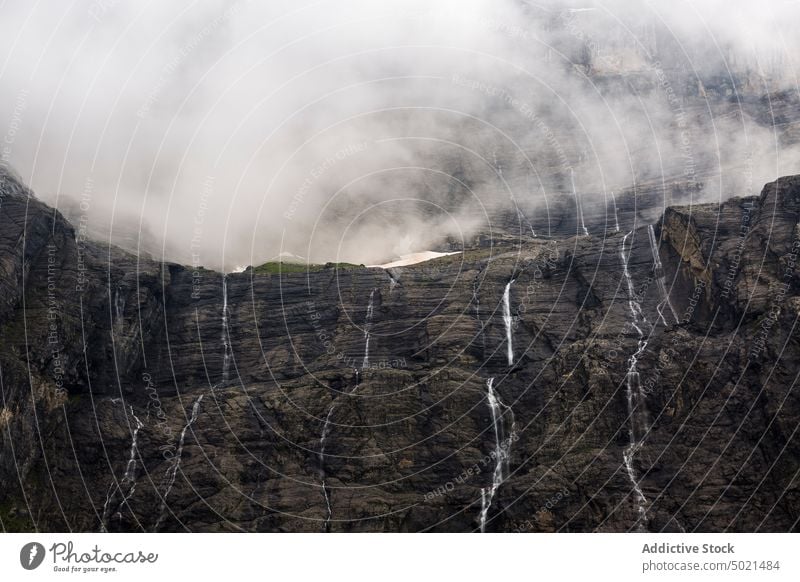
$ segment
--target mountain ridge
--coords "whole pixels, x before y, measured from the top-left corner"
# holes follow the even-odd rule
[[[5,173],[0,211],[0,311],[2,388],[0,482],[0,521],[10,531],[751,531],[796,531],[800,508],[795,478],[799,456],[794,438],[800,415],[794,363],[800,354],[795,325],[800,309],[797,262],[800,175],[767,184],[759,197],[731,199],[718,206],[669,207],[659,222],[625,232],[467,247],[464,253],[406,267],[335,269],[293,274],[223,274],[148,259],[84,239],[60,214],[40,202],[11,175]],[[499,443],[498,427],[509,440]]]

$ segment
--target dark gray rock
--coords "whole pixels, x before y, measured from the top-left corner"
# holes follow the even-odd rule
[[[492,484],[496,443],[486,386],[490,377],[499,400],[514,413],[509,468],[488,509],[486,531],[625,531],[641,526],[653,531],[793,531],[800,515],[797,484],[800,407],[796,392],[799,306],[797,261],[800,177],[787,177],[766,186],[761,196],[710,205],[668,208],[653,230],[662,267],[656,270],[647,225],[602,237],[506,238],[428,263],[390,270],[322,268],[306,274],[256,275],[253,270],[227,275],[228,337],[223,330],[223,276],[218,273],[154,261],[82,239],[75,228],[4,172],[0,213],[0,362],[2,373],[0,518],[6,530],[221,531],[470,531],[479,529],[482,495]],[[641,326],[647,343],[637,364],[645,400],[630,418],[626,374],[640,338],[631,324],[631,303],[621,255],[623,240],[635,298],[647,322]],[[650,428],[630,463],[646,501],[646,521],[637,520],[637,499],[623,460],[632,421]],[[508,365],[502,296],[509,280],[514,362]],[[369,368],[364,366],[366,330],[369,336]],[[327,418],[325,457],[318,454]],[[658,282],[663,274],[671,310]],[[510,412],[500,420],[511,434]]]

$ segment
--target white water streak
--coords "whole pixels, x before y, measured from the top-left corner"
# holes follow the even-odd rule
[[[485,533],[488,514],[497,491],[507,477],[509,472],[511,446],[515,438],[515,431],[516,427],[512,409],[501,402],[493,386],[494,378],[489,378],[486,383],[487,391],[487,399],[490,409],[495,439],[495,447],[491,455],[495,458],[495,465],[492,476],[492,485],[481,489],[480,533]],[[510,429],[506,437],[505,419],[510,419]]]
[[[230,362],[231,358],[231,348],[229,328],[228,303],[227,275],[223,275],[223,298],[222,321],[222,328],[221,339],[224,351],[223,360],[222,379],[221,383],[223,386],[228,383],[229,379]]]
[[[374,299],[375,289],[373,289],[370,294],[367,309],[364,328],[365,347],[364,356],[362,364],[362,369],[369,369],[369,351],[371,335],[370,334],[370,329],[374,308]]]
[[[497,151],[495,148],[492,153],[493,157],[493,165],[499,177],[502,179],[503,174],[503,170],[502,165],[499,161],[497,155]]]
[[[506,284],[503,296],[503,318],[506,334],[506,344],[508,365],[511,366],[514,364],[514,357],[512,339],[512,323],[513,323],[510,306],[510,287],[516,281],[513,279]]]
[[[327,488],[325,470],[324,460],[327,437],[328,437],[331,417],[334,410],[334,404],[332,403],[325,420],[323,429],[320,440],[320,448],[318,456],[319,458],[322,490],[326,505],[326,515],[323,526],[323,531],[328,531],[332,515],[332,508],[330,499]]]
[[[647,501],[640,486],[633,465],[633,460],[635,455],[641,447],[647,430],[644,406],[644,399],[637,365],[648,344],[643,328],[649,325],[644,315],[636,295],[628,265],[630,252],[626,254],[625,243],[633,232],[629,232],[623,238],[620,253],[623,266],[623,275],[626,281],[628,292],[628,303],[631,314],[631,325],[636,330],[639,337],[636,350],[628,360],[629,365],[626,375],[626,395],[629,431],[629,444],[623,452],[623,458],[626,474],[633,488],[634,499],[638,515],[636,525],[639,530],[644,531],[647,518],[646,508]],[[642,424],[643,428],[641,435],[637,434],[637,424]]]
[[[120,292],[120,287],[117,287],[115,291],[114,301],[115,313],[115,319],[114,323],[120,332],[124,326],[124,318],[125,300],[124,296]]]
[[[113,482],[109,488],[104,506],[101,521],[101,532],[106,532],[107,528],[108,520],[111,514],[111,504],[115,497],[118,490],[122,495],[122,498],[116,509],[115,513],[119,513],[123,505],[131,498],[135,491],[136,485],[136,472],[137,464],[136,457],[138,453],[138,436],[139,432],[144,425],[135,414],[132,406],[130,406],[130,413],[135,422],[135,427],[132,432],[132,437],[131,444],[124,474],[122,479],[119,483]]]
[[[628,303],[632,318],[631,324],[636,330],[640,337],[643,337],[644,333],[642,329],[642,324],[647,322],[637,297],[631,275],[630,274],[628,265],[630,252],[632,252],[632,247],[627,256],[625,250],[625,244],[632,231],[623,236],[620,254],[623,266],[623,275],[627,285]]]
[[[516,206],[516,202],[514,201],[517,211],[518,219],[524,220],[528,226],[532,237],[536,238],[537,236],[533,227],[530,221],[527,217],[518,206]]]
[[[129,485],[128,492],[124,494],[120,505],[124,504],[134,493],[136,486],[136,471],[137,465],[136,456],[138,453],[138,434],[140,430],[144,426],[140,419],[135,414],[131,405],[130,412],[136,424],[132,436],[132,442],[129,454],[129,458],[121,484],[121,489],[124,489],[123,485]]]
[[[389,276],[390,284],[390,293],[394,291],[395,287],[396,287],[400,284],[399,283],[392,272],[390,272],[392,271],[387,269],[387,275]]]
[[[159,516],[153,530],[157,532],[165,517],[167,506],[167,500],[176,480],[176,476],[180,466],[186,433],[196,421],[198,416],[199,408],[204,396],[201,394],[193,405],[189,419],[180,434],[178,444],[173,462],[166,472],[165,477],[166,486],[162,498],[159,512]]]
[[[584,216],[582,207],[582,203],[576,189],[574,179],[574,173],[572,169],[570,169],[571,183],[575,199],[582,230],[583,230],[584,236],[589,236],[589,233],[585,225]]]
[[[615,196],[613,190],[610,191],[611,195],[614,212],[615,228],[615,232],[620,232],[620,228],[618,218],[618,213]]]
[[[319,469],[323,494],[326,506],[326,515],[323,525],[323,532],[329,532],[330,524],[332,517],[332,506],[330,497],[327,486],[325,467],[325,451],[330,430],[331,419],[335,409],[336,401],[332,402],[325,419],[321,436],[318,456],[320,468]],[[369,366],[370,328],[374,311],[374,296],[377,289],[373,289],[370,294],[365,319],[364,329],[365,349],[362,367],[367,369]],[[355,372],[355,387],[349,394],[353,394],[356,390],[359,384],[359,371],[356,367]],[[390,273],[391,280],[394,280]]]

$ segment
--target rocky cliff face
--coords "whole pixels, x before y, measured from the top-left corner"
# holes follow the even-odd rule
[[[760,197],[728,200],[725,204],[669,208],[656,225],[608,225],[604,236],[581,236],[490,241],[457,255],[394,270],[322,268],[306,273],[259,274],[254,270],[228,275],[147,260],[95,243],[3,172],[0,211],[0,362],[2,375],[0,483],[0,519],[5,530],[124,531],[796,531],[800,508],[798,492],[800,401],[797,396],[800,176],[768,183]]]

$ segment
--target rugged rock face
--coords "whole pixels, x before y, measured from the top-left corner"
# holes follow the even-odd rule
[[[800,401],[797,396],[800,175],[766,185],[760,197],[732,199],[720,206],[670,207],[654,227],[638,223],[587,237],[499,239],[435,261],[392,270],[327,268],[305,273],[227,275],[145,260],[91,241],[4,172],[0,205],[0,363],[2,372],[0,517],[4,530],[139,531],[793,531],[800,516],[798,489]]]

